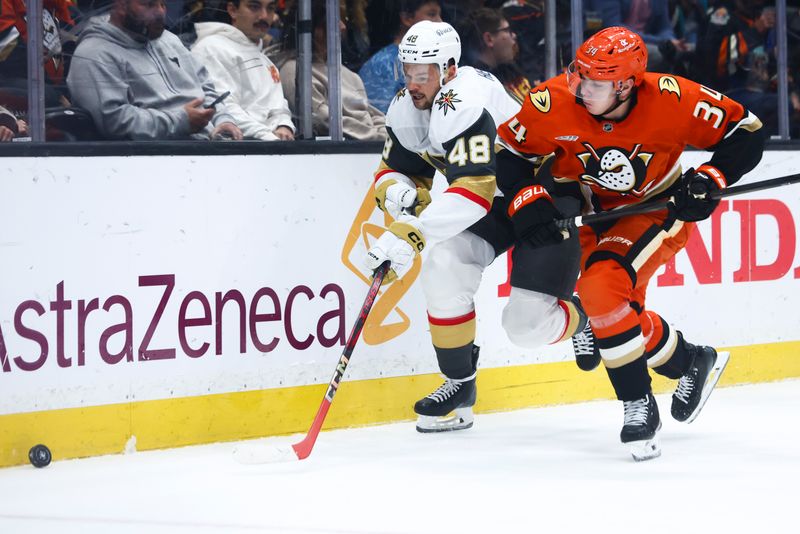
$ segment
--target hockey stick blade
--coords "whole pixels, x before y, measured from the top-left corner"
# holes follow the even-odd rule
[[[306,459],[311,453],[332,402],[348,364],[354,348],[378,294],[384,278],[388,272],[391,263],[387,260],[375,270],[374,277],[355,323],[347,340],[346,344],[316,415],[305,438],[290,447],[270,447],[251,444],[242,445],[234,449],[234,458],[242,464],[258,464]]]

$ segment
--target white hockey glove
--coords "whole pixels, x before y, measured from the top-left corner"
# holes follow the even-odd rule
[[[412,267],[415,256],[425,248],[425,240],[418,218],[408,215],[401,215],[379,238],[367,252],[366,261],[367,268],[374,271],[386,260],[391,261],[390,268],[385,277],[383,283],[385,285],[405,276]]]
[[[430,204],[431,200],[430,194],[428,190],[424,188],[410,186],[404,182],[391,179],[387,179],[376,188],[376,201],[379,208],[387,213],[394,219],[398,219],[405,209],[413,208],[413,214],[417,216]]]

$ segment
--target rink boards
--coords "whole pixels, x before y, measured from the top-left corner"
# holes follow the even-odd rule
[[[6,170],[0,190],[0,467],[27,462],[27,450],[35,443],[47,443],[57,459],[307,431],[368,287],[361,261],[368,244],[385,224],[368,189],[378,155],[362,154],[266,156],[198,156],[2,158]],[[684,332],[688,339],[729,349],[733,357],[721,384],[751,383],[800,376],[800,303],[797,228],[800,217],[800,186],[792,186],[725,199],[711,220],[702,222],[685,251],[655,277],[648,292],[648,305]],[[326,429],[413,419],[412,404],[440,383],[430,342],[417,265],[403,284],[390,285],[376,302],[326,423]],[[613,397],[604,372],[582,373],[575,368],[569,343],[527,352],[510,344],[499,324],[508,295],[508,259],[503,255],[487,271],[477,300],[478,342],[482,348],[477,412]],[[743,183],[800,172],[799,152],[771,151]],[[688,153],[684,164],[704,162],[703,153]],[[656,388],[664,392],[673,385],[657,379]]]

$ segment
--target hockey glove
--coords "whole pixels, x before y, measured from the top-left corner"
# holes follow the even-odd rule
[[[401,215],[396,221],[392,223],[367,252],[366,265],[370,270],[374,270],[387,260],[391,262],[390,269],[384,278],[383,285],[390,283],[397,279],[402,277],[411,269],[415,256],[425,248],[425,240],[421,229],[419,220],[415,217],[407,215]]]
[[[524,188],[516,194],[508,208],[508,214],[518,237],[528,242],[534,247],[539,247],[561,243],[570,237],[570,227],[557,223],[564,217],[554,205],[550,196],[544,187],[537,185],[532,185]]]
[[[671,209],[677,219],[688,222],[695,222],[709,218],[721,200],[712,198],[711,193],[723,189],[726,185],[725,179],[721,172],[709,165],[701,165],[696,171],[690,168],[681,178],[679,187],[673,199]]]
[[[411,210],[415,216],[419,216],[422,211],[430,204],[431,200],[430,192],[427,189],[419,187],[413,187],[403,182],[392,179],[388,179],[380,183],[376,188],[376,202],[379,208],[390,215],[393,219],[397,219],[406,210],[411,208]]]

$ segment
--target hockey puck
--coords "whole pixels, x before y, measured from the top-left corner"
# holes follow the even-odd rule
[[[29,456],[30,463],[37,468],[41,468],[45,467],[51,463],[52,457],[51,452],[48,447],[42,444],[37,444],[30,449]]]

